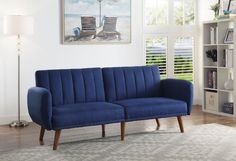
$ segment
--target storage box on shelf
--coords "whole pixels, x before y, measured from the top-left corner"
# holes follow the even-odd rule
[[[206,91],[205,94],[205,99],[206,97],[205,102],[205,106],[206,110],[214,111],[216,112],[218,111],[217,106],[218,108],[218,96],[217,92],[211,91]]]
[[[236,26],[236,19],[227,19],[229,20],[209,21],[204,23],[203,26],[203,111],[221,115],[230,116],[236,116],[236,110],[234,107],[234,100],[236,100],[235,93],[234,89],[236,81],[233,81],[234,77],[236,74],[235,64],[236,60],[235,52],[236,44],[234,40],[233,43],[225,43],[225,36],[228,29],[234,29],[234,26]],[[233,37],[236,37],[235,31]]]

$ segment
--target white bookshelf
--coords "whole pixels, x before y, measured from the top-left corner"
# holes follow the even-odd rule
[[[230,114],[223,112],[223,107],[224,103],[234,102],[236,99],[236,95],[235,91],[236,87],[236,80],[234,80],[234,76],[236,76],[236,58],[235,54],[236,50],[236,41],[232,44],[225,44],[224,41],[226,32],[228,28],[234,28],[234,39],[236,36],[236,19],[228,19],[226,20],[212,21],[208,21],[203,23],[203,103],[202,110],[205,112],[226,116],[236,117],[236,102],[234,106],[233,114]],[[225,49],[233,49],[233,67],[228,67],[223,64],[225,58],[224,53]],[[229,79],[229,73],[231,73],[234,81],[234,90],[228,90],[224,88],[224,83]],[[213,70],[217,73],[216,80],[216,88],[209,87],[209,73],[212,73]],[[212,59],[208,58],[206,52],[210,50],[217,50],[217,61],[214,63]],[[215,42],[211,43],[211,29],[212,27],[216,29],[215,32]],[[209,93],[213,95],[210,98],[214,98],[214,107],[209,106]]]

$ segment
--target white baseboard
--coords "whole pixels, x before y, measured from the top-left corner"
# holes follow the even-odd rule
[[[8,125],[9,124],[13,121],[17,120],[18,117],[16,116],[0,116],[0,125]],[[26,120],[24,121],[32,122],[32,121],[29,115],[23,115],[22,117],[21,115],[21,120]]]

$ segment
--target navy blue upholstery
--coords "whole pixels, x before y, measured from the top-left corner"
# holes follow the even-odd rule
[[[159,97],[160,98],[144,98],[128,99],[115,102],[116,103],[124,107],[125,107],[125,117],[126,121],[130,121],[141,120],[150,119],[161,118],[177,116],[182,116],[187,114],[187,104],[183,101]]]
[[[63,70],[59,70],[37,71],[36,74],[36,86],[48,89],[51,92],[52,96],[52,102],[53,106],[55,106],[67,104],[71,104],[89,102],[105,101],[105,96],[103,84],[102,72],[100,68],[92,68],[90,69],[83,69]]]
[[[187,115],[191,113],[192,102],[193,98],[193,87],[191,83],[186,81],[169,79],[161,81],[160,78],[159,68],[156,66],[143,66],[139,67],[128,67],[106,68],[77,69],[59,70],[54,70],[36,71],[36,86],[28,90],[28,109],[32,120],[44,128],[50,130],[56,130],[79,127],[106,124],[125,121],[130,121]]]
[[[52,124],[51,120],[52,116],[52,105],[51,96],[50,92],[46,89],[45,88],[33,87],[28,90],[28,97],[27,95],[28,107],[29,113],[31,117],[34,122],[40,125],[46,129],[51,130],[52,128]]]
[[[103,70],[103,74],[107,101],[112,102],[119,100],[126,99],[135,98],[156,97],[160,95],[160,77],[159,68],[156,66],[144,66],[140,67],[128,67],[108,68],[104,68]]]
[[[52,124],[53,122],[53,129],[63,129],[77,127],[89,126],[94,125],[98,125],[112,123],[124,121],[124,108],[118,105],[104,102],[93,102],[91,103],[84,103],[67,105],[63,105],[55,107],[53,111]]]
[[[165,79],[167,80],[162,80],[161,83],[162,97],[173,98],[171,99],[181,100],[187,103],[187,105],[188,115],[192,114],[191,113],[193,101],[193,86],[191,82],[186,81],[182,80],[170,79]]]

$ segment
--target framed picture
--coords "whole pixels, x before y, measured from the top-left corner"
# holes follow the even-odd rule
[[[232,28],[228,28],[230,29],[227,29],[224,40],[225,45],[226,44],[233,43],[233,38],[234,40],[233,36],[234,38],[234,30]]]
[[[122,43],[131,43],[131,0],[61,0],[62,2],[62,44],[99,44]]]

